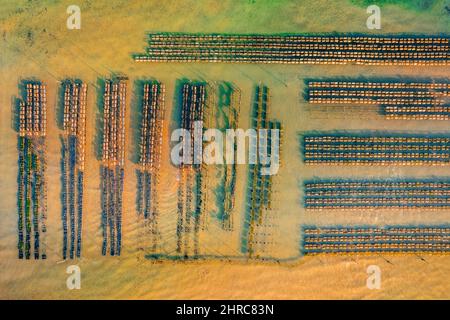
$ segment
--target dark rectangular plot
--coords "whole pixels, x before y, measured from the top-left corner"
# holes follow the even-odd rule
[[[382,228],[373,226],[351,227],[327,227],[307,226],[302,228],[302,237],[301,252],[305,255],[325,253],[326,254],[343,254],[366,253],[423,253],[446,254],[450,252],[450,226],[387,226]]]
[[[449,46],[449,38],[444,36],[378,36],[356,35],[285,35],[256,34],[248,35],[159,33],[148,34],[148,45],[145,53],[134,56],[135,61],[164,62],[217,62],[242,63],[328,64],[407,65],[448,65],[450,61]]]
[[[382,208],[418,208],[422,207],[433,208],[450,208],[450,180],[437,180],[372,180],[324,180],[308,181],[304,183],[304,190],[303,203],[305,208],[310,209],[341,209]]]
[[[413,135],[387,134],[374,131],[370,133],[354,134],[334,132],[330,133],[321,133],[307,134],[301,137],[301,150],[303,159],[306,164],[334,164],[387,165],[391,164],[406,165],[448,165],[450,162],[450,136],[440,135]]]

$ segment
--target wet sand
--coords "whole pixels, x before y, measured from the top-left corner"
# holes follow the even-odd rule
[[[130,4],[120,1],[110,1],[107,5],[90,1],[81,2],[82,29],[73,31],[65,28],[67,0],[55,5],[30,5],[25,1],[15,6],[5,0],[0,2],[5,9],[0,15],[0,136],[0,191],[0,298],[42,299],[137,298],[143,299],[172,298],[245,298],[249,299],[340,298],[364,299],[387,298],[450,298],[450,256],[387,255],[367,256],[327,256],[299,257],[300,227],[304,224],[328,225],[333,224],[440,224],[450,221],[450,210],[372,210],[337,212],[306,212],[300,205],[302,180],[314,177],[330,178],[334,177],[361,178],[450,176],[450,167],[379,166],[305,166],[301,161],[298,135],[313,130],[373,130],[450,133],[447,121],[407,121],[387,120],[363,106],[343,112],[338,108],[314,110],[302,98],[305,79],[333,77],[374,77],[447,78],[450,67],[411,67],[320,66],[209,64],[165,64],[135,63],[131,57],[132,53],[144,51],[146,31],[223,32],[231,33],[322,32],[367,32],[365,9],[340,1],[303,1],[301,5],[282,1],[269,5],[259,1],[247,1],[238,5],[233,1],[207,2],[186,1],[181,4],[162,7],[156,0]],[[282,164],[274,185],[277,246],[274,255],[281,262],[203,260],[183,262],[169,261],[153,262],[136,252],[137,233],[135,200],[136,182],[132,129],[136,124],[132,122],[134,81],[148,76],[166,84],[166,124],[172,119],[176,80],[184,78],[208,81],[230,81],[242,91],[240,126],[246,129],[250,124],[249,114],[255,86],[262,81],[271,91],[270,117],[281,121],[284,129]],[[46,83],[48,96],[47,137],[48,228],[46,261],[21,261],[17,259],[17,211],[16,207],[17,177],[17,134],[12,127],[12,98],[18,96],[18,81],[31,77],[37,78]],[[126,121],[127,126],[123,222],[123,254],[119,257],[101,257],[99,162],[95,152],[95,138],[98,130],[97,83],[99,77],[108,77],[113,71],[129,76]],[[82,260],[61,261],[62,239],[60,192],[60,131],[56,124],[56,110],[59,82],[68,77],[77,77],[88,83],[86,161]],[[219,232],[219,222],[210,217],[210,229],[201,233],[204,254],[239,255],[247,173],[247,166],[238,166],[237,176],[235,230],[230,234]],[[398,7],[387,7],[383,12],[382,30],[373,33],[437,33],[449,30],[450,18],[440,13],[437,7],[420,14]],[[170,130],[165,126],[159,189],[161,218],[168,252],[173,250],[173,237],[176,227],[177,171],[169,161]],[[372,264],[379,265],[382,271],[382,290],[369,290],[366,286],[366,267]],[[82,275],[82,290],[66,289],[66,267],[72,264],[80,265]]]

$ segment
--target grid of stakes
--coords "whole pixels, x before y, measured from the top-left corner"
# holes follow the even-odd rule
[[[158,176],[158,172],[160,167],[162,144],[162,134],[164,123],[165,103],[164,105],[165,86],[157,81],[144,83],[142,88],[143,92],[141,108],[142,112],[140,140],[140,149],[139,166],[137,170],[137,211],[141,230],[145,237],[151,236],[151,249],[153,253],[156,250],[160,236],[158,228],[158,198],[157,194]],[[139,245],[143,251],[143,240]]]
[[[302,234],[302,248],[301,250],[303,255],[323,254],[350,254],[399,253],[403,254],[408,253],[449,254],[450,250],[450,228],[447,226],[386,226],[381,228],[373,226],[351,227],[334,226],[328,227],[304,226]]]
[[[45,244],[46,240],[47,199],[45,173],[46,169],[46,117],[47,107],[46,86],[39,81],[27,80],[21,83],[23,98],[19,102],[18,168],[18,204],[18,255],[19,259],[30,259],[32,252],[35,259],[47,259]]]
[[[232,164],[225,164],[221,173],[221,180],[220,184],[221,192],[217,195],[218,209],[218,216],[223,230],[230,231],[234,230],[234,221],[233,212],[235,208],[235,199],[237,172],[237,142],[233,143],[234,160]],[[223,117],[225,125],[224,129],[238,129],[241,95],[240,89],[228,83],[221,83],[218,88],[219,96],[217,103],[219,112]]]
[[[321,104],[325,105],[334,104],[347,104],[380,105],[379,112],[388,119],[435,120],[450,120],[450,84],[446,83],[418,82],[375,82],[369,81],[365,82],[345,81],[308,81],[307,98],[308,102],[312,104]]]
[[[337,132],[316,133],[306,134],[302,136],[302,154],[304,162],[308,165],[320,164],[337,165],[448,165],[450,161],[450,137],[445,135],[409,134],[394,134],[375,132],[359,133],[354,134]]]
[[[333,132],[310,132],[301,137],[302,156],[306,165],[448,165],[450,158],[449,149],[450,137],[438,134],[424,134],[390,133],[377,131],[365,132]],[[373,209],[418,209],[423,208],[436,210],[449,208],[448,191],[449,184],[446,178],[434,178],[430,179],[373,179],[361,180],[329,179],[325,180],[317,179],[304,182],[303,206],[309,210],[329,210],[337,209],[350,210]],[[388,119],[427,120],[448,120],[448,104],[449,87],[448,83],[414,82],[350,81],[309,81],[307,88],[307,101],[313,104],[348,104],[379,105],[381,114]],[[442,254],[450,251],[450,229],[445,226],[425,226],[345,227],[338,226],[326,227],[308,226],[303,228],[301,254],[394,253],[425,253]]]
[[[186,258],[193,256],[194,258],[199,255],[199,234],[202,216],[205,215],[205,206],[204,202],[205,186],[203,179],[204,172],[202,159],[195,159],[195,155],[201,156],[196,147],[195,143],[191,143],[190,155],[194,158],[194,164],[188,164],[184,163],[179,166],[179,175],[180,179],[177,196],[178,198],[177,210],[178,214],[176,235],[177,239],[176,252]],[[194,136],[202,136],[203,132],[203,126],[199,128],[195,126],[195,123],[203,123],[205,114],[205,108],[207,95],[206,90],[207,85],[201,82],[189,81],[182,84],[181,89],[181,128],[187,130],[190,135],[190,140],[194,142]]]
[[[64,80],[61,85],[63,94],[63,134],[61,138],[62,144],[62,157],[61,161],[62,181],[62,214],[63,244],[62,253],[63,259],[70,258],[81,257],[82,239],[83,194],[85,153],[86,135],[86,109],[87,85],[77,80]],[[67,236],[70,228],[70,238]]]
[[[446,209],[450,208],[450,180],[439,179],[381,180],[316,180],[304,182],[304,207],[308,209],[380,209],[384,208],[401,209],[432,208],[437,209]]]
[[[145,53],[134,55],[134,60],[141,62],[215,62],[238,63],[272,63],[295,64],[351,64],[374,65],[438,65],[442,66],[450,64],[449,38],[442,36],[425,36],[403,35],[383,36],[361,35],[329,35],[245,34],[238,35],[228,34],[199,34],[177,33],[149,33],[148,38],[148,44]]]
[[[126,78],[121,77],[105,80],[103,100],[104,105],[103,114],[103,138],[102,153],[101,176],[101,203],[102,209],[101,217],[102,235],[103,239],[102,244],[102,255],[106,255],[109,247],[110,256],[121,255],[122,235],[122,202],[124,175],[125,126],[126,92],[127,85]],[[108,230],[109,232],[109,242],[108,239]]]
[[[274,216],[272,210],[272,197],[273,193],[272,188],[273,179],[272,175],[261,175],[262,165],[260,159],[254,164],[249,164],[249,172],[247,184],[246,197],[246,217],[244,223],[243,240],[248,256],[252,258],[256,258],[265,253],[272,243],[270,239],[274,221]],[[253,104],[252,123],[252,128],[257,130],[258,134],[257,141],[259,148],[266,147],[268,159],[271,157],[272,145],[272,138],[271,130],[269,130],[266,139],[266,144],[261,144],[260,129],[277,129],[281,131],[281,126],[280,122],[273,120],[268,120],[270,97],[268,86],[262,85],[258,85],[255,90],[255,96]],[[277,138],[281,140],[281,133]],[[258,155],[253,156],[258,157]]]
[[[23,99],[19,104],[18,166],[18,258],[30,259],[33,251],[34,259],[45,258],[46,209],[45,156],[46,112],[46,87],[40,81],[23,81]],[[435,134],[401,134],[376,131],[351,133],[337,131],[308,133],[302,136],[302,156],[306,164],[359,165],[446,165],[450,162],[450,136]],[[347,209],[376,208],[411,209],[422,208],[445,209],[449,207],[450,182],[443,179],[421,180],[345,180],[305,180],[303,204],[308,209]],[[385,117],[397,119],[448,119],[449,83],[393,82],[313,81],[308,83],[308,102],[315,104],[379,104]],[[86,123],[85,115],[87,86],[78,80],[67,80],[62,83],[64,101],[62,147],[62,189],[63,258],[81,257],[82,213]],[[102,163],[101,168],[103,255],[120,255],[122,238],[122,201],[124,170],[126,79],[120,77],[105,81],[104,93]],[[379,227],[330,227],[326,228],[308,227],[303,228],[303,253],[382,252],[449,252],[449,228],[440,226],[423,227],[397,226]],[[164,116],[164,86],[156,81],[143,84],[143,95],[140,152],[138,175],[138,214],[144,218],[146,226],[153,238],[152,247],[155,252],[159,234],[157,229],[158,203],[156,191],[161,153]],[[205,215],[205,188],[203,164],[201,160],[193,165],[179,165],[180,182],[178,196],[177,252],[186,258],[199,256],[199,233],[201,217]],[[260,175],[262,164],[249,164],[249,170],[243,239],[249,257],[259,257],[270,242],[267,226],[272,226],[274,217],[267,219],[272,208],[272,176]],[[197,128],[194,123],[205,120],[205,108],[207,104],[206,83],[188,81],[181,86],[181,128],[189,130],[192,142],[203,127]],[[281,129],[281,124],[275,120],[268,120],[269,89],[261,84],[256,89],[252,118],[252,129]],[[225,166],[224,177],[225,192],[222,229],[232,230],[232,216],[236,166]],[[241,97],[234,91],[230,96],[228,115],[229,128],[237,128],[238,110],[231,108]],[[269,133],[267,145],[269,159],[273,136]],[[196,144],[191,143],[191,155],[197,155]]]

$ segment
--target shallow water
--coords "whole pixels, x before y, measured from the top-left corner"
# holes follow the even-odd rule
[[[446,121],[406,121],[386,120],[366,107],[319,107],[307,105],[303,98],[304,79],[334,77],[412,77],[449,78],[450,67],[407,67],[215,64],[147,64],[133,62],[131,55],[144,49],[146,31],[216,32],[235,33],[367,32],[365,8],[343,1],[256,1],[214,1],[187,1],[169,6],[157,1],[128,2],[124,1],[79,1],[82,14],[82,30],[66,30],[67,7],[72,1],[48,1],[41,5],[24,1],[14,5],[11,1],[1,0],[0,29],[0,151],[0,220],[0,298],[62,299],[109,298],[265,298],[450,298],[450,256],[387,255],[365,256],[316,256],[299,258],[300,226],[304,224],[328,225],[333,224],[442,224],[450,221],[450,210],[383,210],[306,212],[300,205],[302,180],[317,177],[348,177],[361,178],[450,176],[450,167],[384,166],[305,166],[300,159],[299,133],[314,130],[376,130],[422,132],[450,132]],[[277,243],[273,255],[285,262],[229,261],[201,260],[151,262],[135,251],[138,238],[135,202],[136,184],[133,129],[134,80],[152,77],[166,84],[166,125],[172,120],[175,92],[175,80],[185,78],[209,81],[229,81],[242,91],[240,125],[246,129],[250,124],[249,114],[255,85],[262,82],[271,90],[270,118],[281,121],[284,131],[280,170],[274,181],[274,233],[271,238]],[[17,216],[16,201],[17,183],[17,138],[12,126],[12,100],[19,95],[18,82],[29,77],[39,78],[47,84],[48,106],[47,158],[48,214],[47,261],[20,261],[16,258]],[[119,257],[101,257],[99,161],[96,156],[95,138],[99,129],[97,122],[97,87],[99,78],[109,76],[113,72],[121,72],[129,77],[126,124],[127,128],[123,223],[123,254]],[[83,258],[79,261],[61,261],[62,239],[60,216],[60,146],[56,107],[59,81],[67,77],[77,77],[88,83],[87,132],[83,237]],[[448,32],[450,16],[443,11],[443,1],[438,1],[430,10],[418,12],[395,6],[382,6],[382,30],[370,33],[433,33]],[[240,255],[241,234],[247,167],[240,164],[237,171],[235,231],[228,233],[220,231],[219,222],[211,216],[209,230],[200,232],[203,254],[225,256]],[[174,251],[176,226],[177,170],[169,163],[170,130],[165,126],[159,192],[164,248],[169,253]],[[372,264],[379,265],[382,271],[382,290],[366,289],[366,267]],[[66,289],[66,267],[72,264],[80,265],[82,275],[82,290]]]

